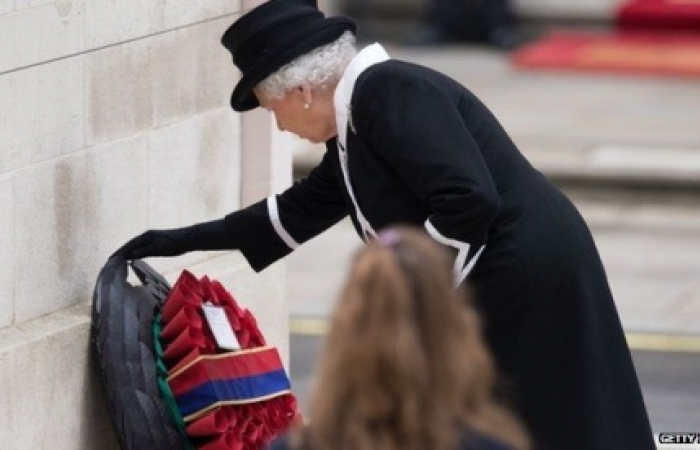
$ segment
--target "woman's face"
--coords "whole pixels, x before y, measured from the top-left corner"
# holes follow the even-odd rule
[[[280,99],[269,98],[256,90],[254,91],[261,106],[274,114],[278,128],[282,131],[287,131],[314,143],[323,143],[337,134],[335,123],[335,114],[332,97],[320,93],[312,92],[307,86],[289,90],[284,97]]]

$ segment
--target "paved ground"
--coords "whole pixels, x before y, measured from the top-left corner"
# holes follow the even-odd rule
[[[512,68],[503,54],[472,47],[414,51],[390,49],[393,56],[424,63],[450,74],[468,86],[490,106],[532,163],[564,188],[589,222],[606,266],[622,321],[629,337],[655,431],[700,431],[700,262],[700,81],[665,78],[524,72]],[[348,222],[342,222],[327,233],[302,246],[288,258],[288,292],[292,315],[292,378],[304,405],[315,356],[322,340],[318,335],[346,272],[349,255],[360,243]],[[296,151],[296,169],[301,172],[317,161],[322,150],[300,143]]]

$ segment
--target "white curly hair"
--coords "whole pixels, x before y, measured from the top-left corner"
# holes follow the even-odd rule
[[[257,85],[254,90],[269,98],[278,99],[283,98],[288,90],[307,84],[313,89],[327,89],[340,80],[343,73],[347,66],[357,53],[355,36],[352,32],[347,31],[336,40],[326,45],[319,47],[287,64],[279,69]]]

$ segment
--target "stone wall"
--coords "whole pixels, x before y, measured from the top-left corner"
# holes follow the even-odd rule
[[[238,77],[227,52],[218,41],[241,7],[253,6],[257,1],[208,0],[200,2],[153,0],[0,0],[0,269],[0,440],[7,449],[107,449],[115,447],[97,383],[88,361],[89,304],[96,276],[111,252],[128,239],[146,229],[174,227],[215,218],[285,186],[290,180],[290,157],[279,157],[284,137],[273,133],[269,117],[254,114],[246,123],[228,107],[228,97]],[[283,299],[284,267],[278,263],[260,274],[253,274],[239,253],[192,254],[151,263],[172,281],[183,267],[221,280],[237,299],[255,313],[269,342],[280,347],[287,360],[287,313]],[[243,167],[260,167],[254,180],[245,176]]]

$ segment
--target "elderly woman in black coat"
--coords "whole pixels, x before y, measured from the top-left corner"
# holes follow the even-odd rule
[[[238,249],[258,272],[349,215],[361,239],[372,240],[382,228],[394,224],[419,225],[438,242],[454,250],[454,283],[470,282],[475,291],[486,338],[504,380],[502,395],[514,404],[530,430],[536,449],[650,450],[655,448],[637,377],[599,255],[587,226],[571,202],[524,158],[490,111],[472,92],[447,76],[418,65],[392,59],[378,43],[357,51],[354,45],[355,22],[345,17],[324,17],[312,0],[270,0],[239,18],[221,38],[243,75],[230,98],[233,109],[240,112],[262,106],[273,113],[280,128],[327,147],[322,160],[309,176],[283,192],[216,220],[179,229],[150,230],[128,242],[116,252],[129,259],[153,256],[172,256],[195,250]]]

